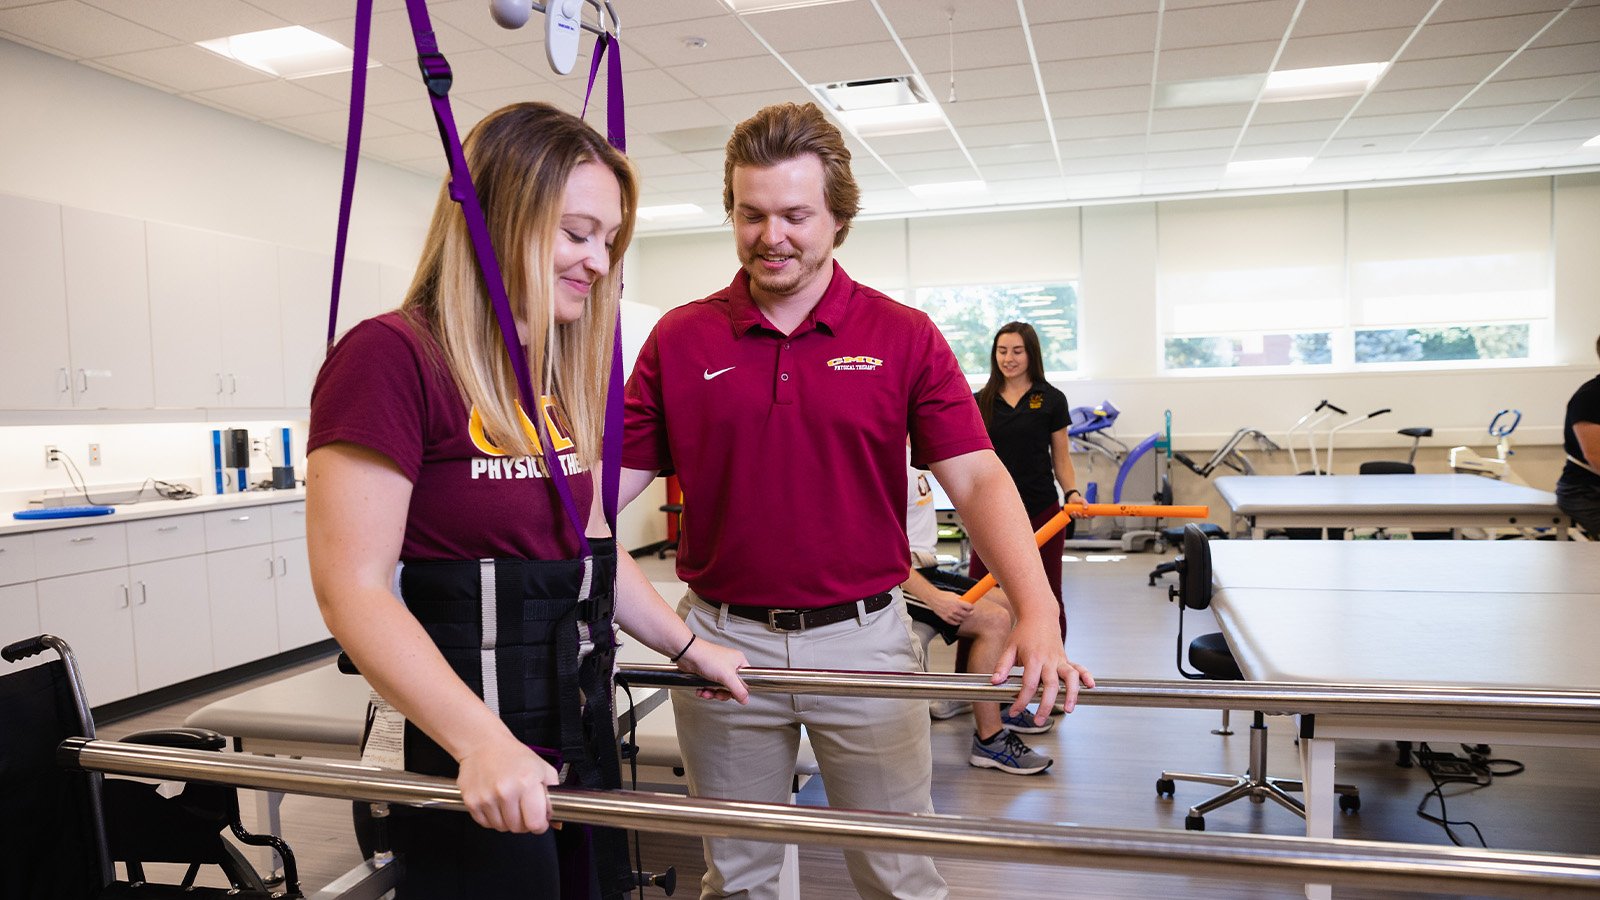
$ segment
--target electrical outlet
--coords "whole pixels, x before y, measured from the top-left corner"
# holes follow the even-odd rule
[[[101,453],[101,446],[97,443],[92,443],[88,445],[88,465],[95,466],[101,465],[102,460]]]
[[[60,466],[57,446],[48,444],[45,447],[45,465],[48,469]]]

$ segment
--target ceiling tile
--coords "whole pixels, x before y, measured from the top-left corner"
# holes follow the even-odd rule
[[[1508,5],[1506,0],[1452,0],[1441,5],[1431,21],[1446,22],[1493,18],[1506,14]],[[1523,13],[1542,11],[1553,13],[1568,5],[1569,0],[1516,0],[1513,5],[1516,12]]]
[[[946,130],[941,130],[910,134],[869,136],[864,139],[878,155],[884,157],[886,161],[895,154],[918,153],[939,150],[958,150],[959,148],[953,136]]]
[[[1348,120],[1339,132],[1339,137],[1360,137],[1372,135],[1419,134],[1437,121],[1438,115],[1434,113],[1405,114],[1374,116],[1357,115]]]
[[[1095,138],[1074,136],[1061,141],[1061,153],[1064,160],[1076,160],[1097,157],[1119,157],[1142,156],[1147,150],[1146,138],[1139,136],[1105,137]]]
[[[372,19],[368,55],[387,64],[412,70],[416,70],[416,48],[408,16],[404,9],[385,12],[375,12]],[[443,21],[433,21],[433,26],[441,52],[449,59],[452,54],[484,48],[483,43]],[[309,28],[348,46],[352,45],[355,19],[351,16],[317,22]]]
[[[1170,49],[1222,46],[1253,42],[1279,43],[1290,24],[1296,5],[1292,0],[1257,0],[1257,1],[1204,6],[1186,9],[1168,10],[1164,16],[1161,27],[1163,55]]]
[[[1545,116],[1545,120],[1554,121],[1585,120],[1593,123],[1600,128],[1600,97],[1592,97],[1570,99],[1557,105]]]
[[[1168,152],[1151,152],[1146,155],[1145,162],[1147,170],[1201,167],[1222,167],[1232,158],[1231,148],[1212,148],[1210,149],[1192,149]]]
[[[1550,22],[1551,14],[1544,13],[1452,22],[1431,22],[1424,26],[1406,49],[1406,59],[1422,59],[1459,56],[1490,51],[1502,51],[1509,53],[1518,49]]]
[[[103,57],[97,60],[101,67],[116,74],[130,74],[173,91],[190,91],[272,80],[271,76],[190,44]]]
[[[436,160],[439,169],[444,169],[446,165],[441,144],[436,136],[411,133],[402,133],[362,141],[363,154],[397,162],[410,162]]]
[[[1053,166],[1056,156],[1051,144],[1047,141],[1039,141],[1034,143],[1001,145],[989,147],[978,147],[968,146],[973,158],[981,167],[1019,162],[1050,162]]]
[[[763,91],[755,93],[743,93],[714,97],[707,97],[706,101],[730,122],[734,123],[742,121],[768,105],[789,102],[800,104],[815,102],[810,92],[799,86],[795,86],[787,89]]]
[[[1403,28],[1409,30],[1417,24],[1435,3],[1435,0],[1308,0],[1296,21],[1293,33],[1295,37],[1341,34],[1376,29]]]
[[[911,174],[936,170],[962,169],[968,167],[967,158],[957,149],[947,149],[938,151],[926,152],[898,153],[884,156],[885,161],[894,172],[907,176]]]
[[[348,135],[348,115],[344,110],[288,117],[273,120],[270,124],[293,131],[320,141],[331,143],[343,148]],[[363,149],[367,140],[395,135],[412,133],[411,129],[378,116],[364,118],[362,129]]]
[[[720,0],[672,0],[672,3],[641,3],[615,4],[622,7],[618,12],[625,34],[635,27],[639,28],[685,20],[697,20],[722,16],[732,19],[733,15]]]
[[[1151,129],[1153,133],[1216,128],[1239,128],[1244,126],[1251,107],[1247,105],[1234,103],[1234,105],[1197,108],[1163,109],[1155,110],[1151,118]]]
[[[657,67],[697,64],[767,54],[761,44],[737,18],[730,14],[707,18],[674,20],[637,27],[629,23],[634,8],[652,4],[632,4],[630,8],[622,12],[627,51],[649,60]],[[704,46],[691,46],[685,42],[696,38],[704,41]],[[625,70],[628,56],[624,55]]]
[[[77,0],[58,0],[29,6],[0,10],[0,36],[18,35],[33,45],[45,47],[70,59],[93,58],[175,45],[181,42],[170,36],[142,26]]]
[[[1479,128],[1497,126],[1520,126],[1543,115],[1551,109],[1551,103],[1536,103],[1478,107],[1457,109],[1443,119],[1438,128],[1447,129]]]
[[[787,89],[797,87],[794,78],[777,60],[767,56],[675,66],[665,70],[679,82],[702,97],[708,97],[749,93],[755,91]]]
[[[1326,120],[1339,121],[1357,104],[1359,97],[1340,97],[1315,100],[1263,103],[1257,106],[1251,120],[1253,124],[1268,124],[1288,122],[1321,121]]]
[[[648,105],[630,106],[627,113],[630,128],[645,132],[649,132],[727,124],[731,124],[725,117],[703,100],[696,99]]]
[[[1378,84],[1383,88],[1394,90],[1467,84],[1475,85],[1485,78],[1507,58],[1505,53],[1495,53],[1438,59],[1414,60],[1403,58],[1389,69]]]
[[[1058,137],[1075,136],[1090,138],[1112,137],[1133,135],[1142,137],[1146,131],[1149,116],[1143,112],[1117,115],[1103,115],[1082,117],[1058,116],[1055,121],[1055,127]],[[1052,111],[1057,112],[1053,106]]]
[[[1144,86],[1126,87],[1053,93],[1047,97],[1052,114],[1059,117],[1075,117],[1095,115],[1109,115],[1143,111],[1149,109],[1150,89]]]
[[[1153,14],[1162,6],[1160,0],[1023,0],[1029,23],[1076,22],[1107,17],[1121,17],[1139,14]]]
[[[807,83],[818,84],[889,77],[911,74],[912,66],[894,43],[885,41],[869,44],[858,44],[788,52],[784,58]],[[948,78],[942,73],[939,78],[929,80],[936,93],[942,94]],[[784,72],[785,83],[793,84],[793,77]]]
[[[1593,77],[1580,74],[1572,74],[1537,78],[1508,80],[1498,77],[1477,89],[1465,102],[1465,106],[1488,106],[1522,102],[1556,102],[1564,99],[1590,82]]]
[[[1581,73],[1600,74],[1600,41],[1530,49],[1516,55],[1496,77],[1507,79],[1519,79],[1552,76],[1568,73]]]
[[[963,129],[960,133],[963,143],[970,147],[990,147],[1020,144],[1049,143],[1049,132],[1042,119],[1035,119],[1024,122],[1008,124],[979,126]]]
[[[1037,96],[1037,86],[1031,65],[1009,65],[964,71],[958,74],[957,86],[959,102],[973,102],[1004,98]],[[933,87],[938,90],[937,82]]]
[[[908,53],[931,82],[937,73],[940,81],[948,81],[953,45],[955,69],[958,81],[963,70],[992,66],[998,61],[1025,61],[1028,57],[1028,47],[1020,28],[1015,27],[1015,7],[995,4],[996,12],[1006,14],[1003,18],[1007,27],[964,31],[958,27],[953,40],[942,31],[937,35],[925,37],[901,37]]]
[[[1057,60],[1109,56],[1153,51],[1155,47],[1157,16],[1150,14],[1132,15],[1056,22],[1037,25],[1031,28],[1036,52],[1041,62]]]
[[[1239,136],[1239,128],[1233,127],[1152,133],[1146,142],[1150,152],[1167,152],[1192,149],[1227,149],[1233,147]]]
[[[381,65],[367,69],[365,86],[366,104],[396,103],[408,100],[426,105],[428,101],[426,91],[415,68],[400,70],[393,67]],[[299,86],[344,104],[348,103],[350,95],[350,73],[345,72],[299,79],[295,83]]]
[[[1448,109],[1468,95],[1472,88],[1463,84],[1443,87],[1402,90],[1377,90],[1368,95],[1362,103],[1360,110],[1363,115],[1380,115],[1419,112],[1438,111]]]
[[[1055,92],[1123,86],[1148,86],[1154,69],[1155,53],[1147,52],[1086,59],[1058,60],[1040,63],[1040,76],[1047,92]]]
[[[961,99],[954,103],[943,103],[942,107],[950,121],[959,128],[981,125],[1008,123],[1043,118],[1043,108],[1041,100],[1036,95],[997,99],[981,102],[969,102]]]
[[[535,83],[523,85],[477,91],[452,92],[452,97],[457,97],[484,110],[492,110],[515,103],[526,102],[544,102],[576,115],[580,113],[583,99],[560,86],[544,83]],[[424,95],[384,107],[411,110],[407,115],[431,117],[431,105]]]
[[[206,0],[202,4],[189,0],[86,0],[89,4],[125,19],[188,43],[248,32],[282,27],[293,24],[292,20],[275,15],[241,0]]]
[[[871,4],[865,0],[848,0],[840,3],[778,11],[742,15],[742,21],[779,53],[833,46],[845,35],[853,43],[867,43],[889,39],[889,32]]]
[[[1241,143],[1247,145],[1266,144],[1293,141],[1325,141],[1333,132],[1338,120],[1308,122],[1264,124],[1253,123],[1246,131]]]
[[[1517,130],[1517,126],[1504,126],[1500,127],[1471,128],[1452,130],[1436,130],[1420,137],[1410,146],[1413,151],[1423,152],[1433,150],[1446,150],[1458,148],[1478,149],[1496,144],[1511,136]]]

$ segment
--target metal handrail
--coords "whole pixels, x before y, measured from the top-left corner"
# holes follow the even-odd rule
[[[1271,713],[1350,715],[1365,717],[1417,717],[1559,723],[1570,725],[1600,725],[1600,693],[1580,691],[1544,691],[1440,686],[1321,684],[1242,681],[1212,682],[1098,679],[1096,688],[1079,692],[1078,704],[1090,706],[1222,709],[1246,708]],[[1015,675],[999,685],[990,684],[988,675],[972,674],[868,672],[747,667],[739,672],[751,692],[899,698],[922,700],[945,699],[1011,703],[1021,688],[1022,678]],[[668,664],[628,664],[618,670],[618,683],[694,690],[715,685]]]
[[[1270,879],[1428,892],[1500,892],[1520,896],[1592,896],[1600,887],[1600,857],[1310,838],[1087,827],[992,818],[823,809],[634,792],[556,788],[550,790],[551,819],[642,830],[912,854],[1220,878]],[[62,743],[59,755],[64,764],[103,773],[197,781],[342,799],[464,810],[459,789],[448,779],[353,764],[198,751],[74,738]]]

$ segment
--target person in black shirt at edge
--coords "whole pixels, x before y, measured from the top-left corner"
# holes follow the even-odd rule
[[[1063,501],[1082,502],[1069,452],[1069,410],[1066,396],[1046,381],[1039,339],[1032,325],[1013,321],[999,328],[992,345],[989,382],[975,396],[995,451],[1013,478],[1035,531],[1059,511]],[[1066,620],[1062,590],[1062,552],[1065,539],[1073,533],[1075,523],[1071,523],[1039,549],[1048,581],[1060,607],[1060,628],[1066,635]],[[980,579],[989,571],[980,557],[974,552],[969,572],[970,577]],[[1056,483],[1061,486],[1062,496],[1057,496]]]
[[[1559,507],[1576,521],[1592,540],[1600,540],[1600,376],[1596,376],[1579,387],[1568,403],[1564,427],[1564,447],[1567,462],[1555,490]],[[1596,353],[1600,357],[1600,338],[1596,339]]]

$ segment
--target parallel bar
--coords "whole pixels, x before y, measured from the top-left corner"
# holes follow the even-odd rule
[[[635,792],[553,789],[550,793],[553,819],[663,832],[929,855],[1219,878],[1313,882],[1421,892],[1480,893],[1551,897],[1592,896],[1600,889],[1600,858],[1377,842],[1101,828],[978,817],[899,814],[714,800]],[[199,781],[344,799],[463,810],[459,788],[446,779],[351,764],[185,750],[74,738],[63,743],[59,754],[64,764],[112,774]]]
[[[1600,726],[1600,695],[1595,692],[1504,690],[1477,687],[1336,685],[1265,682],[1208,682],[1098,679],[1096,688],[1081,691],[1077,702],[1091,706],[1222,709],[1244,708],[1272,713],[1511,720]],[[745,668],[739,673],[752,692],[1010,702],[1021,688],[1020,675],[998,685],[989,684],[989,676],[974,674],[864,672],[797,669]],[[633,685],[691,689],[708,686],[708,682],[668,664],[630,664],[619,669],[617,680]]]

